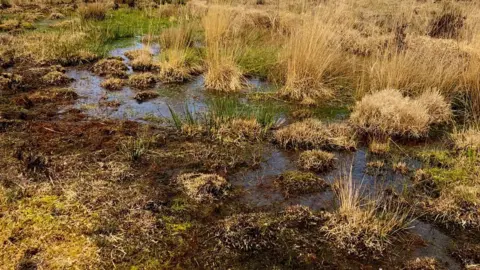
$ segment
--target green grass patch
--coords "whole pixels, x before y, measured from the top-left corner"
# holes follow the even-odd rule
[[[92,40],[100,46],[97,50],[104,51],[110,50],[116,41],[124,39],[131,38],[148,34],[153,35],[157,35],[164,29],[170,26],[171,24],[167,19],[151,16],[148,11],[133,9],[121,9],[114,11],[110,11],[107,15],[105,20],[99,21],[86,21],[83,26],[87,28],[89,33],[92,33]]]
[[[276,67],[278,63],[278,56],[279,48],[272,46],[263,46],[258,45],[246,47],[239,57],[237,61],[238,64],[242,69],[245,74],[252,76],[257,76],[261,78],[268,78],[270,74]]]
[[[450,167],[454,164],[454,160],[449,150],[442,150],[430,149],[428,150],[424,150],[417,154],[421,161],[423,161],[426,165],[434,167],[440,167],[445,168]]]

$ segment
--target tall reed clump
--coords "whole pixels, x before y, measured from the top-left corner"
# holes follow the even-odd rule
[[[286,64],[285,75],[285,86],[281,91],[281,95],[293,100],[308,104],[314,104],[320,100],[324,100],[332,97],[334,93],[330,84],[336,77],[341,66],[342,54],[340,46],[335,42],[337,34],[332,23],[327,20],[323,20],[317,16],[312,18],[305,18],[303,22],[294,29],[284,47],[283,51],[280,56],[280,60]]]
[[[411,212],[408,208],[387,195],[383,191],[366,195],[360,184],[356,184],[351,174],[342,176],[335,184],[334,189],[338,204],[338,209],[326,223],[322,229],[340,248],[344,249],[351,254],[362,257],[370,256],[377,257],[381,255],[387,248],[393,238],[400,232],[407,229],[408,225],[411,221]]]
[[[159,74],[159,78],[163,83],[182,82],[191,78],[194,73],[198,72],[201,68],[198,62],[197,51],[192,48],[194,40],[194,34],[195,28],[192,22],[184,20],[178,26],[165,30],[160,37],[160,44],[162,44],[165,50],[159,63],[160,70]]]
[[[236,92],[241,90],[244,85],[244,80],[242,72],[236,64],[237,49],[238,44],[236,44],[235,39],[231,32],[231,23],[235,15],[232,11],[215,7],[208,10],[206,15],[203,19],[203,25],[205,30],[206,52],[206,56],[205,61],[207,69],[205,76],[205,88],[213,90],[227,92]]]

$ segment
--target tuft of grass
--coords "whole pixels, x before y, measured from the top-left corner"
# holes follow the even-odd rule
[[[193,22],[185,20],[182,20],[178,25],[168,28],[161,32],[159,38],[159,42],[163,48],[168,49],[174,48],[175,49],[192,47],[194,43],[195,38],[196,26],[194,25],[195,21]]]
[[[329,186],[324,180],[314,174],[309,172],[293,171],[287,171],[277,178],[275,183],[282,191],[286,196],[316,192],[323,191]]]
[[[274,138],[276,142],[287,148],[304,149],[316,149],[320,148],[325,149],[354,149],[356,144],[354,140],[354,134],[352,129],[346,125],[341,123],[325,124],[319,120],[310,118],[300,122],[296,122],[275,132],[274,134]]]
[[[410,260],[405,263],[403,268],[401,269],[410,270],[431,269],[444,269],[444,268],[440,262],[435,258],[431,257],[420,257],[413,260]]]
[[[159,77],[162,82],[167,83],[183,82],[192,78],[192,75],[199,73],[202,69],[199,56],[199,51],[193,48],[195,31],[197,31],[196,21],[190,21],[183,18],[178,25],[167,29],[160,34],[160,43],[165,49],[158,64],[160,69]]]
[[[361,131],[368,134],[382,138],[386,136],[397,136],[417,138],[427,136],[432,124],[437,124],[444,123],[450,118],[451,114],[450,106],[442,96],[438,92],[432,91],[415,99],[408,97],[404,97],[400,91],[392,89],[387,89],[364,96],[356,105],[350,117],[350,121]]]
[[[70,29],[66,30],[56,31],[44,33],[29,32],[15,40],[16,51],[15,52],[17,58],[27,60],[31,59],[35,62],[42,63],[59,63],[63,65],[69,65],[86,63],[90,63],[99,58],[95,53],[92,44],[89,40],[88,34],[77,29]]]
[[[238,54],[238,44],[232,44],[231,32],[232,22],[235,13],[225,9],[215,8],[210,8],[203,19],[203,23],[205,31],[206,53],[205,63],[207,68],[205,76],[205,87],[212,90],[226,92],[237,92],[243,89],[245,84],[242,72],[236,64],[236,58]]]
[[[137,93],[134,97],[134,99],[141,103],[142,102],[152,99],[153,99],[159,96],[159,94],[157,91],[153,91],[149,90],[151,91],[142,91]]]
[[[372,153],[380,155],[387,154],[390,150],[390,141],[388,138],[386,141],[382,140],[379,140],[374,138],[369,144],[369,151]]]
[[[455,132],[452,136],[455,146],[457,149],[466,150],[473,150],[475,151],[480,150],[480,132],[478,128],[476,127],[470,127],[470,128],[462,130],[463,131],[455,131]]]
[[[299,157],[298,164],[301,169],[306,170],[311,170],[317,172],[324,172],[334,168],[336,160],[335,155],[331,153],[319,150],[307,150],[309,151],[302,152]]]
[[[263,136],[263,131],[262,126],[258,123],[256,119],[233,119],[229,121],[221,124],[214,132],[214,136],[221,141],[228,143],[233,143],[245,141],[251,141],[260,140]]]
[[[335,31],[332,24],[317,17],[313,17],[304,20],[302,24],[296,28],[289,38],[280,56],[282,61],[286,63],[285,77],[286,79],[285,85],[280,93],[287,98],[307,104],[313,104],[320,100],[325,100],[331,98],[334,94],[329,84],[330,84],[339,69],[342,65],[342,53],[339,45],[334,42],[336,37]]]
[[[72,79],[62,72],[58,71],[51,71],[42,77],[43,82],[48,85],[58,86],[63,85],[65,85],[71,82],[73,80]]]
[[[441,224],[478,230],[480,226],[479,218],[480,192],[478,177],[480,170],[478,163],[480,157],[478,151],[474,148],[460,148],[455,151],[427,151],[421,155],[426,157],[430,160],[424,164],[426,168],[417,171],[415,181],[415,191],[423,196],[416,196],[414,199],[422,198],[433,201],[424,205],[420,205],[422,210],[430,217]]]
[[[146,72],[147,73],[143,73],[131,75],[128,81],[130,86],[141,89],[151,88],[154,87],[158,79],[157,76],[152,73]]]
[[[78,13],[81,19],[84,20],[104,20],[106,16],[107,12],[107,7],[108,6],[103,3],[95,2],[97,3],[89,3],[82,5],[78,8]]]
[[[357,89],[362,95],[371,90],[375,91],[390,88],[397,89],[405,93],[412,95],[417,95],[427,90],[436,88],[444,95],[451,95],[460,89],[462,73],[466,65],[458,44],[450,40],[438,40],[421,36],[412,39],[408,44],[406,49],[400,50],[395,47],[397,46],[388,45],[386,49],[375,51],[373,56],[369,58],[365,61],[365,68],[362,69],[362,75],[361,82]]]
[[[150,139],[143,136],[141,136],[136,138],[132,137],[129,137],[126,139],[120,145],[119,149],[121,153],[127,157],[127,159],[133,162],[138,161],[146,154],[148,150],[152,143]]]
[[[125,85],[126,84],[125,80],[117,78],[111,78],[107,79],[101,83],[101,86],[106,89],[112,91],[118,91],[122,89]]]
[[[158,64],[160,70],[159,75],[159,80],[164,83],[175,83],[184,82],[189,80],[193,78],[193,75],[199,73],[203,69],[199,63],[199,60],[197,51],[192,49],[186,48],[179,48],[177,49],[169,49],[164,52],[160,61]]]
[[[339,207],[337,211],[328,220],[322,230],[326,232],[327,237],[334,241],[335,245],[345,250],[349,253],[361,257],[378,257],[382,255],[391,243],[392,240],[401,232],[407,229],[412,220],[410,209],[397,202],[382,192],[370,195],[365,195],[361,185],[356,184],[350,172],[350,175],[341,177],[334,185],[334,189]]]
[[[92,71],[96,74],[100,76],[111,76],[120,78],[124,78],[128,77],[127,72],[128,68],[127,65],[120,60],[116,59],[103,59],[98,62],[92,67]]]
[[[177,177],[176,182],[182,187],[186,194],[194,200],[198,202],[211,202],[215,200],[218,200],[228,195],[228,190],[230,186],[226,179],[218,175],[214,174],[190,173],[182,174]]]

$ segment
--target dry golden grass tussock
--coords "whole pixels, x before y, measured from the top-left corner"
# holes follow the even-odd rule
[[[429,96],[423,95],[417,99],[412,99],[408,97],[404,97],[400,91],[392,89],[387,89],[367,95],[357,103],[350,117],[351,122],[364,133],[382,137],[387,136],[395,136],[412,137],[416,138],[425,136],[428,134],[431,124],[438,124],[443,122],[450,117],[451,113],[449,105],[441,95],[437,92],[430,92]]]
[[[275,183],[286,196],[301,194],[305,194],[315,192],[323,191],[329,186],[326,181],[319,177],[313,173],[309,172],[293,171],[286,171],[275,180]]]
[[[472,149],[476,150],[480,149],[480,131],[476,128],[471,128],[464,130],[455,132],[452,137],[453,137],[454,143],[457,149]]]
[[[245,81],[242,73],[236,65],[235,61],[229,56],[221,56],[216,56],[217,60],[209,62],[207,67],[207,71],[205,75],[205,86],[207,89],[224,92],[237,92],[245,88]]]
[[[159,75],[159,80],[164,83],[172,83],[183,82],[192,79],[192,70],[186,65],[185,60],[185,52],[179,51],[174,51],[170,50],[164,54],[168,54],[168,60],[162,61],[157,64],[160,70]]]
[[[335,243],[339,247],[345,250],[349,253],[360,257],[367,256],[379,257],[386,250],[392,239],[398,232],[405,230],[411,221],[409,217],[410,211],[399,204],[388,198],[384,194],[380,194],[369,196],[365,196],[361,185],[356,184],[350,173],[350,176],[342,176],[334,185],[334,189],[339,205],[337,212],[333,213],[322,229]]]
[[[204,69],[201,65],[196,63],[192,63],[191,56],[192,52],[185,48],[183,49],[167,49],[162,55],[162,59],[156,64],[159,69],[159,80],[165,83],[169,83],[182,82],[192,79],[194,74],[200,73]]]
[[[147,73],[144,73],[134,74],[129,77],[129,85],[140,89],[150,88],[154,87],[157,81],[157,76],[151,73],[145,72]]]
[[[216,200],[220,199],[228,194],[229,184],[226,179],[218,175],[214,174],[190,173],[186,173],[178,176],[176,180],[178,184],[182,187],[186,194],[193,199],[199,202],[212,202]]]
[[[365,68],[362,82],[358,89],[381,89],[392,88],[400,90],[405,93],[414,94],[419,94],[428,89],[436,88],[444,94],[451,94],[459,89],[461,73],[465,68],[466,61],[458,46],[449,42],[448,49],[443,45],[444,41],[438,41],[430,38],[423,38],[424,42],[420,42],[413,47],[402,50],[398,50],[395,45],[379,52],[372,56],[368,61]],[[430,43],[441,43],[438,45],[433,45]],[[456,49],[450,49],[452,45]]]
[[[147,49],[141,49],[137,50],[134,50],[126,52],[125,55],[127,58],[131,60],[131,65],[133,70],[138,71],[148,71],[152,70],[155,66],[152,53]]]
[[[302,24],[296,28],[290,36],[280,56],[281,61],[286,64],[285,77],[285,85],[281,92],[282,96],[307,104],[311,104],[315,103],[319,100],[324,100],[332,97],[334,93],[330,85],[335,76],[337,76],[345,63],[345,58],[342,57],[342,53],[340,45],[336,42],[337,38],[337,28],[342,27],[339,25],[335,25],[330,21],[321,19],[317,17],[305,18]]]
[[[280,144],[284,147],[289,147],[303,149],[321,148],[342,149],[354,149],[356,144],[354,140],[355,135],[352,129],[348,126],[342,123],[324,124],[319,120],[311,118],[302,121],[294,123],[275,132],[274,137],[276,142]]]
[[[170,48],[175,48],[175,49],[191,47],[194,41],[194,33],[197,26],[194,25],[195,22],[181,21],[178,26],[173,27],[166,29],[161,33],[159,39],[159,43],[163,46],[161,47],[167,49]]]
[[[405,162],[397,162],[392,165],[392,169],[394,172],[402,174],[402,175],[406,175],[410,170],[408,166]]]
[[[206,49],[206,57],[205,61],[207,68],[205,76],[205,87],[212,90],[228,92],[236,92],[244,88],[245,83],[242,72],[237,65],[235,60],[238,52],[238,44],[232,44],[232,38],[228,36],[231,27],[231,23],[235,15],[230,11],[218,8],[211,8],[203,19],[203,23],[205,31]]]
[[[178,26],[163,31],[160,37],[160,44],[162,44],[165,49],[164,53],[162,54],[162,58],[158,64],[160,71],[159,75],[160,81],[167,83],[182,82],[191,79],[192,74],[196,73],[202,69],[199,65],[190,63],[193,52],[189,48],[193,46],[194,38],[194,33],[196,29],[195,21],[190,21],[183,19]]]
[[[136,71],[150,71],[155,68],[155,65],[153,61],[153,57],[151,55],[147,54],[141,54],[133,60],[131,62],[132,69]]]
[[[130,60],[134,60],[138,58],[143,56],[152,57],[152,53],[147,49],[140,49],[136,50],[126,51],[124,55]]]
[[[58,71],[51,71],[42,77],[42,79],[45,84],[58,86],[60,85],[64,85],[69,83],[73,80],[72,79],[62,72]]]
[[[53,88],[55,89],[44,90],[38,91],[28,95],[28,99],[35,103],[42,103],[58,101],[65,101],[70,102],[78,98],[78,94],[73,90],[68,88]]]
[[[122,78],[126,78],[128,76],[127,73],[126,73],[128,69],[127,65],[120,60],[116,59],[102,59],[93,66],[92,69],[94,73],[100,76],[110,76]]]
[[[88,20],[101,20],[105,19],[107,11],[108,6],[104,3],[88,3],[83,5],[82,5],[78,8],[78,12],[81,19]]]
[[[156,91],[142,91],[138,93],[137,93],[134,98],[136,100],[139,102],[143,102],[148,100],[153,99],[159,96],[159,93]]]
[[[318,172],[323,172],[331,169],[335,167],[336,157],[335,159],[335,154],[319,150],[308,150],[300,154],[299,159],[297,163],[300,168],[304,170],[310,170]]]
[[[452,224],[455,226],[477,230],[480,230],[480,188],[477,183],[477,186],[457,185],[452,188],[444,190],[439,198],[437,198],[434,202],[429,204],[427,209],[424,209],[439,221],[445,224]]]
[[[369,144],[369,150],[370,152],[375,154],[382,155],[388,153],[390,150],[390,141],[388,138],[386,141],[382,140],[373,139]]]
[[[416,101],[426,108],[430,118],[429,123],[432,124],[438,124],[445,123],[451,120],[452,116],[452,111],[450,105],[442,94],[436,89],[428,89],[425,91],[417,97],[416,96]]]
[[[471,149],[475,150],[479,150],[480,148],[480,131],[478,127],[470,127],[463,130],[457,130],[452,134],[452,138],[456,148],[458,149],[465,150]]]
[[[116,91],[120,90],[124,87],[126,83],[125,80],[117,78],[109,78],[107,79],[101,83],[101,86],[106,89],[112,91]]]
[[[259,140],[262,138],[262,134],[263,130],[261,125],[257,121],[256,119],[234,119],[221,125],[215,133],[216,138],[225,142],[234,142],[232,143],[248,140]]]

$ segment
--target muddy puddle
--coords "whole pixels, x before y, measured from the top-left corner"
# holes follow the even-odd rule
[[[241,171],[233,177],[234,184],[244,189],[246,196],[244,197],[245,203],[260,207],[265,206],[278,205],[282,208],[289,205],[301,204],[308,206],[313,210],[320,210],[322,209],[331,210],[335,209],[332,191],[328,191],[304,196],[297,196],[293,198],[285,198],[274,186],[274,179],[286,171],[297,170],[296,161],[298,158],[298,152],[284,150],[269,145],[265,147],[263,160],[258,169]],[[330,184],[334,184],[335,180],[341,177],[347,177],[351,174],[356,185],[367,193],[389,188],[393,189],[397,192],[402,192],[404,186],[408,184],[408,177],[396,172],[386,164],[381,168],[370,168],[369,163],[381,160],[369,154],[367,148],[360,148],[353,152],[336,152],[336,164],[335,169],[323,174],[317,174]],[[405,160],[408,168],[415,169],[420,167],[421,163],[413,159]]]
[[[139,90],[126,86],[120,91],[109,91],[100,86],[105,78],[98,76],[87,70],[77,69],[69,69],[66,75],[76,80],[69,86],[79,94],[80,98],[74,106],[74,108],[80,109],[90,116],[132,120],[151,121],[157,122],[171,117],[170,108],[180,115],[185,114],[186,110],[193,113],[201,113],[206,111],[207,105],[207,99],[222,98],[222,95],[206,92],[203,87],[204,81],[202,75],[197,76],[191,81],[181,84],[165,84],[159,83],[150,90],[156,91],[160,95],[156,98],[141,102],[134,99]],[[129,64],[129,60],[125,55],[126,52],[133,50],[145,49],[150,51],[155,56],[159,54],[161,50],[158,45],[147,46],[136,40],[132,45],[125,47],[113,49],[109,54],[112,57],[119,57],[126,63],[129,69],[129,74],[133,73],[132,67]],[[257,91],[262,91],[268,87],[265,81],[257,78],[250,78],[248,81],[248,88]],[[240,102],[246,102],[246,99],[241,99]]]
[[[185,113],[186,109],[191,112],[201,113],[207,110],[208,100],[219,97],[219,95],[207,92],[203,86],[203,79],[201,75],[186,83],[175,85],[158,84],[152,89],[159,93],[157,98],[142,102],[135,101],[134,97],[138,91],[127,86],[120,91],[110,92],[100,86],[105,78],[97,76],[87,70],[71,69],[66,72],[68,76],[76,80],[70,86],[81,96],[73,108],[82,109],[87,115],[98,118],[108,118],[152,122],[164,121],[171,118],[170,108],[180,114]],[[329,189],[324,192],[286,198],[274,185],[274,180],[285,171],[297,169],[296,163],[298,152],[280,149],[268,143],[264,146],[263,161],[258,168],[242,170],[229,177],[233,185],[242,190],[241,202],[255,208],[282,209],[287,206],[299,204],[307,206],[314,210],[334,210],[336,206],[333,192]],[[318,175],[331,184],[339,177],[351,174],[355,182],[368,192],[381,188],[390,187],[399,192],[410,181],[407,177],[393,171],[390,164],[384,168],[372,170],[367,164],[380,159],[368,153],[367,148],[360,148],[354,152],[336,152],[337,164],[336,169],[328,173]],[[411,232],[420,236],[425,243],[414,249],[409,256],[413,258],[418,257],[431,256],[448,265],[449,269],[460,269],[460,265],[449,255],[448,248],[454,240],[431,225],[420,221],[415,221],[412,225]],[[126,51],[141,49],[148,49],[156,56],[162,51],[158,45],[146,47],[140,42],[136,41],[129,46],[115,49],[110,52],[111,56],[122,58],[128,66],[129,60],[125,56]],[[317,115],[323,115],[330,120],[335,119],[343,119],[348,116],[348,112],[342,108],[328,108]],[[256,78],[250,78],[249,83],[255,91],[263,91],[272,87],[265,82]],[[421,164],[413,159],[401,160],[407,163],[408,167],[412,169],[420,168]],[[247,98],[241,97],[240,102],[248,102]],[[285,117],[285,112],[279,113],[278,117]]]
[[[296,162],[298,153],[277,148],[273,146],[267,146],[264,152],[264,160],[257,169],[241,171],[231,178],[233,185],[239,187],[243,190],[241,202],[252,207],[262,209],[275,209],[280,210],[292,205],[304,205],[315,211],[323,210],[334,211],[337,207],[334,194],[331,189],[317,193],[291,197],[286,197],[274,186],[274,180],[285,171],[297,169]],[[360,186],[365,193],[387,188],[392,188],[398,192],[402,191],[404,186],[409,183],[408,177],[395,172],[391,169],[387,168],[372,173],[367,164],[372,160],[376,160],[376,156],[371,156],[366,148],[361,148],[354,152],[336,152],[337,166],[333,171],[318,175],[331,184],[339,177],[344,177],[351,174],[356,184]],[[406,257],[412,259],[419,257],[433,257],[450,269],[461,269],[461,265],[452,257],[449,248],[456,241],[432,225],[415,219],[410,225],[410,232],[421,238],[421,242],[412,244],[413,248],[407,252]],[[419,161],[411,159],[405,161],[408,167],[413,169],[422,166]]]

